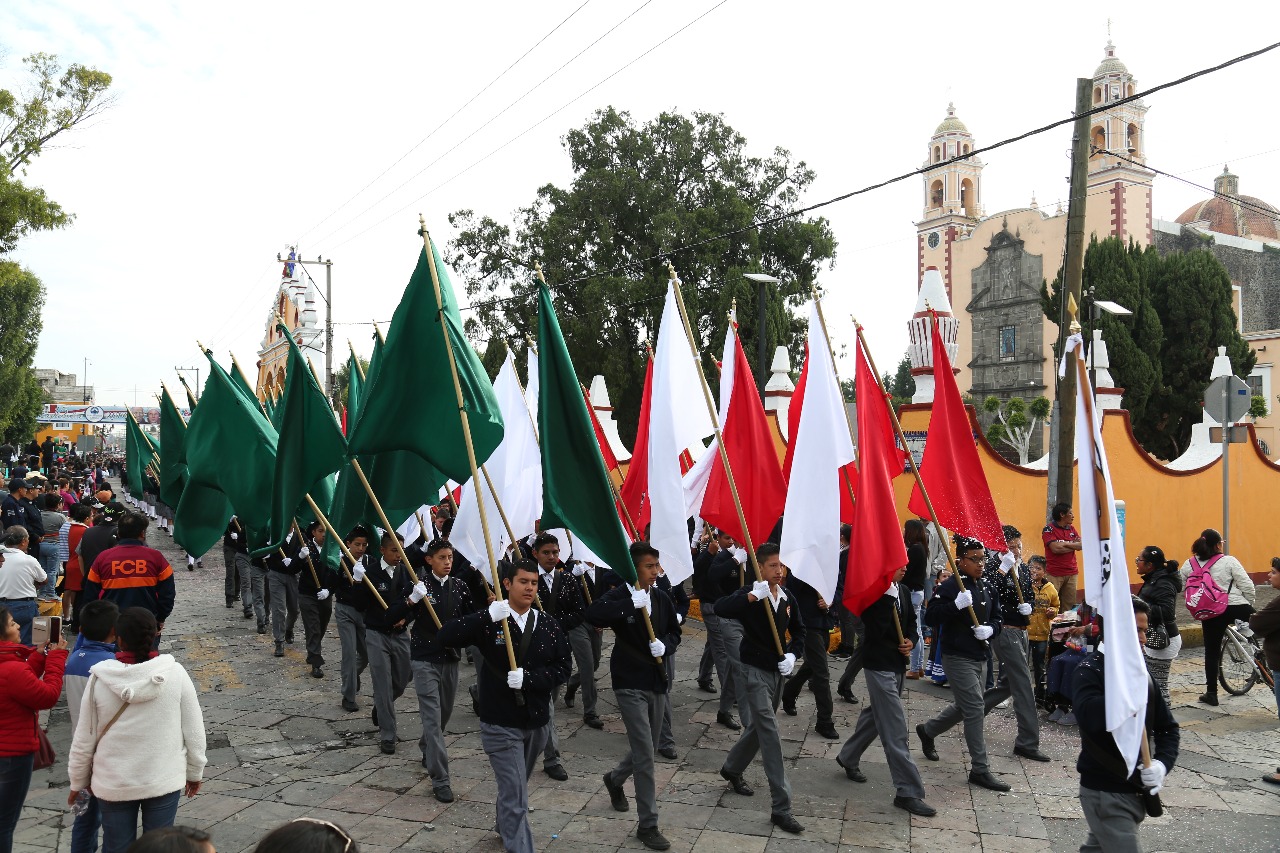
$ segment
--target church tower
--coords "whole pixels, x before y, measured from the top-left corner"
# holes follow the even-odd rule
[[[1152,229],[1151,193],[1153,173],[1146,169],[1144,124],[1147,107],[1140,98],[1093,115],[1091,121],[1087,211],[1088,220],[1087,231],[1100,237],[1116,236],[1127,242],[1131,238],[1142,245],[1150,244]],[[1109,39],[1104,51],[1104,58],[1093,75],[1092,105],[1096,109],[1132,96],[1138,91],[1136,80],[1117,56],[1115,46]]]
[[[940,272],[948,295],[952,292],[952,268],[951,243],[969,233],[982,217],[981,184],[982,160],[970,154],[976,147],[974,139],[963,122],[956,115],[954,104],[948,104],[947,114],[930,139],[925,164],[923,218],[917,223],[918,237],[918,284],[923,281],[926,269],[934,267]]]

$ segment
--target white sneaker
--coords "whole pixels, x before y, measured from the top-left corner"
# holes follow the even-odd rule
[[[1057,721],[1064,726],[1076,726],[1077,722],[1073,712],[1068,711]]]
[[[1048,717],[1048,721],[1056,723],[1061,720],[1065,713],[1061,707],[1057,707]]]
[[[999,709],[1008,709],[1011,705],[1011,699],[1006,699],[999,703],[996,707]]]

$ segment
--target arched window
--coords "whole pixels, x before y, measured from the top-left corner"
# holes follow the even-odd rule
[[[935,145],[932,150],[932,162],[935,163],[939,162],[941,158],[939,146]]]
[[[942,208],[944,193],[942,180],[935,180],[930,187],[929,205],[930,209]]]
[[[1137,154],[1140,150],[1139,130],[1136,124],[1131,123],[1127,126],[1126,133],[1126,147],[1133,153]]]
[[[1134,95],[1135,91],[1135,87],[1133,83],[1129,83],[1126,87],[1126,97],[1130,97]]]
[[[1093,91],[1093,102],[1095,105],[1101,103],[1102,99],[1102,87],[1095,87]]]
[[[978,216],[976,195],[972,181],[966,177],[961,183],[960,188],[960,193],[961,205],[967,215],[975,218]]]
[[[964,144],[962,149],[962,153],[966,155],[970,153],[970,144]]]
[[[1100,125],[1094,127],[1092,133],[1092,145],[1096,148],[1106,150],[1106,136],[1104,128]],[[1096,151],[1092,156],[1101,156]]]

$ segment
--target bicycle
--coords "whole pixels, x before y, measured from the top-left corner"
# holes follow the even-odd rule
[[[1219,669],[1219,680],[1223,688],[1232,695],[1238,696],[1246,694],[1255,684],[1261,682],[1274,690],[1274,682],[1272,674],[1266,663],[1261,645],[1246,621],[1238,620],[1228,626],[1221,645],[1221,661]]]

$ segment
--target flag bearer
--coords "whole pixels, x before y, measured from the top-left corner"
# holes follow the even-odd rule
[[[411,679],[410,654],[410,641],[406,630],[408,621],[412,616],[410,595],[416,594],[407,567],[402,564],[395,531],[383,532],[380,542],[381,560],[367,570],[368,578],[386,604],[386,609],[371,597],[364,611],[365,634],[374,694],[373,724],[380,729],[380,749],[383,754],[394,754],[396,750],[396,723],[394,703],[403,693]]]
[[[265,556],[264,561],[268,569],[267,580],[269,587],[272,632],[275,643],[274,657],[284,657],[284,643],[292,644],[294,640],[294,628],[299,615],[299,572],[305,568],[305,561],[296,557],[303,545],[289,535],[283,547]]]
[[[369,532],[362,526],[356,526],[346,537],[345,544],[357,562],[354,566],[347,566],[351,578],[340,568],[329,572],[329,583],[336,596],[336,622],[340,639],[341,655],[342,706],[345,711],[354,712],[359,710],[356,698],[360,688],[360,677],[368,664],[364,611],[372,601],[363,579],[372,565],[371,558],[366,553],[369,542]],[[343,555],[343,563],[348,562]]]
[[[557,537],[549,533],[541,533],[533,540],[532,549],[539,573],[538,596],[544,611],[555,617],[557,623],[568,638],[572,648],[574,630],[583,623],[585,612],[585,604],[579,584],[569,571],[558,571],[560,549]],[[544,773],[559,782],[569,778],[560,757],[558,737],[554,727],[554,701],[549,715],[548,732],[543,765]],[[588,666],[591,662],[589,639],[586,649]]]
[[[298,576],[299,606],[304,629],[308,663],[311,667],[311,675],[315,678],[322,678],[325,661],[322,654],[322,641],[332,616],[333,600],[329,589],[325,586],[324,565],[320,558],[325,536],[325,529],[320,522],[314,521],[306,527],[302,545],[295,558],[303,566]]]
[[[596,729],[604,728],[597,711],[597,692],[595,684],[595,672],[598,667],[602,652],[602,632],[583,622],[569,632],[569,639],[574,655],[576,667],[565,686],[565,707],[572,707],[575,693],[581,688],[583,704],[584,724]],[[623,582],[612,570],[603,569],[582,560],[571,560],[571,574],[582,591],[584,607]]]

